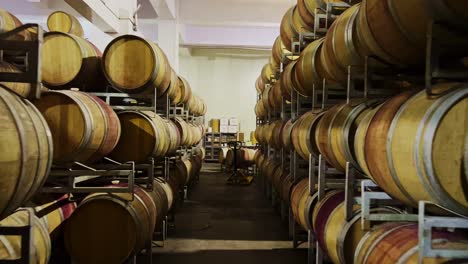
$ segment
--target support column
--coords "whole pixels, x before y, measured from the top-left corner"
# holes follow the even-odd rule
[[[177,72],[179,72],[179,25],[176,19],[172,19],[168,20],[158,20],[158,44],[165,53],[167,57],[172,68]]]

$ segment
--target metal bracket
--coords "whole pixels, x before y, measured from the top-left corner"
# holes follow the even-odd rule
[[[33,247],[34,236],[33,227],[34,218],[35,214],[33,208],[20,208],[15,212],[22,211],[26,211],[28,214],[28,223],[24,226],[0,226],[0,236],[17,236],[21,237],[21,242],[20,247],[21,254],[19,259],[9,260],[0,260],[1,263],[8,264],[32,264],[33,262],[32,253],[34,252]]]

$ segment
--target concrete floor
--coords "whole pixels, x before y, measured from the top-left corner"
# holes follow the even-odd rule
[[[255,183],[247,187],[225,185],[227,174],[203,172],[200,178],[200,182],[193,190],[176,216],[175,229],[171,231],[164,247],[154,250],[153,263],[188,264],[195,264],[220,263],[227,264],[234,263],[238,264],[265,263],[271,264],[294,263],[306,263],[307,253],[304,249],[292,250],[292,243],[288,238],[287,223],[281,221],[279,214],[273,209]]]

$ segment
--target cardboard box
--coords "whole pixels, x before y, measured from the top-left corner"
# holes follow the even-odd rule
[[[223,126],[228,126],[229,124],[229,120],[226,118],[221,118],[220,121],[220,125]]]
[[[239,124],[239,123],[237,118],[233,118],[229,119],[229,125],[232,126],[238,126]]]
[[[207,130],[208,134],[209,133],[213,132],[213,128],[212,127],[208,127]]]
[[[211,119],[209,123],[210,123],[210,127],[212,128],[212,131],[217,133],[220,132],[220,120],[218,119]]]
[[[228,126],[228,133],[237,133],[238,131],[238,126]]]
[[[245,134],[243,132],[239,132],[237,135],[237,141],[239,141],[244,142],[245,140]]]
[[[229,126],[225,125],[220,125],[220,132],[223,133],[229,133]]]

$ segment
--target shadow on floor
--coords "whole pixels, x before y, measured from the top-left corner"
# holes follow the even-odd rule
[[[201,264],[218,263],[227,264],[232,263],[241,264],[260,263],[264,262],[269,264],[280,263],[306,263],[307,257],[307,251],[302,249],[296,250],[287,247],[293,244],[289,240],[287,221],[282,221],[279,214],[265,197],[256,182],[249,186],[233,186],[225,184],[229,175],[219,173],[202,173],[199,184],[195,186],[189,195],[189,199],[185,201],[183,207],[178,210],[175,221],[175,229],[170,231],[166,247],[156,249],[153,255],[153,263],[168,263],[175,264],[182,263]]]
[[[307,258],[307,250],[303,249],[294,250],[292,249],[275,249],[271,250],[217,250],[201,251],[190,253],[172,253],[157,254],[153,255],[153,263],[188,264],[186,263],[195,264],[209,264],[213,263],[232,264],[257,264],[261,263],[276,264],[299,263],[305,263]]]

